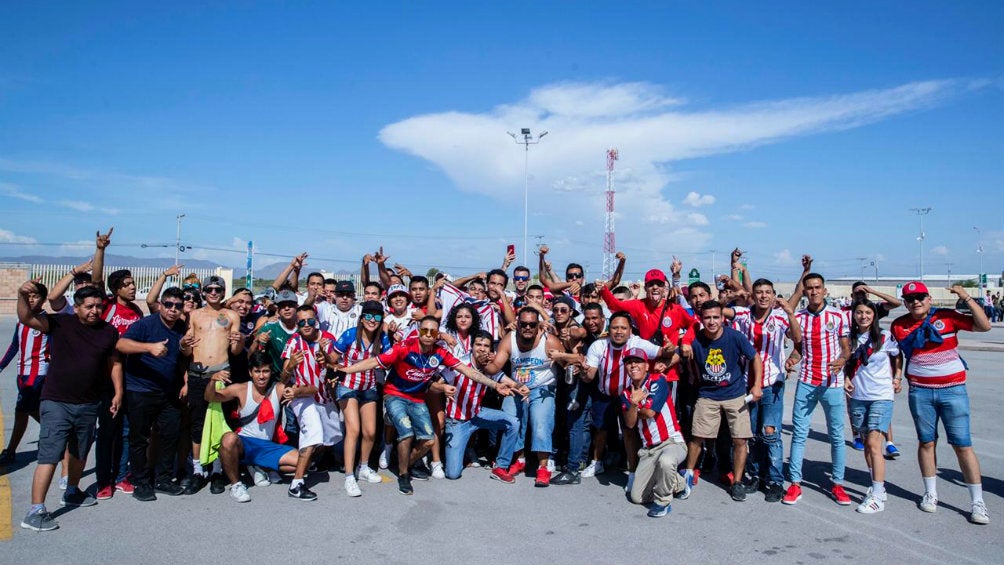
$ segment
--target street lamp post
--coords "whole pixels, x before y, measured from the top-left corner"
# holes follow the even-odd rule
[[[926,236],[923,225],[923,218],[932,211],[932,207],[926,207],[924,208],[910,208],[909,210],[918,215],[920,220],[920,232],[917,238],[919,243],[920,257],[920,270],[919,277],[922,283],[924,280],[924,248],[923,243]]]
[[[980,298],[984,297],[986,293],[983,283],[983,257],[984,251],[982,239],[982,230],[978,227],[974,227],[972,228],[978,232],[978,243],[977,252],[979,255],[979,263],[978,284],[980,291]]]
[[[524,212],[523,217],[524,221],[523,232],[523,262],[528,261],[527,257],[528,241],[528,164],[529,146],[537,144],[549,132],[543,131],[535,136],[531,134],[530,128],[521,128],[520,133],[507,132],[513,139],[515,143],[524,145],[525,150],[524,171]]]
[[[175,265],[179,265],[179,255],[182,250],[181,241],[181,232],[182,220],[185,216],[185,214],[180,214],[176,216],[177,223],[176,246],[175,261]]]

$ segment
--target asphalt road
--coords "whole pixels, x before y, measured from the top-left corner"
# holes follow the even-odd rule
[[[581,563],[603,562],[800,563],[1001,563],[1004,552],[1004,439],[1000,434],[999,407],[1004,403],[1004,329],[996,328],[989,333],[963,336],[970,370],[969,386],[974,444],[982,464],[984,494],[994,522],[987,527],[968,524],[969,500],[952,450],[945,444],[938,448],[940,509],[931,515],[916,508],[923,488],[916,462],[916,437],[903,394],[899,397],[892,427],[904,456],[887,464],[889,499],[885,513],[865,516],[835,504],[822,490],[828,487],[829,453],[821,411],[817,410],[806,452],[804,498],[795,507],[764,503],[762,493],[736,504],[719,484],[703,479],[689,500],[674,502],[672,514],[662,519],[646,518],[644,508],[627,503],[623,493],[624,474],[609,473],[574,487],[533,488],[530,477],[521,477],[514,486],[491,481],[484,469],[468,469],[459,481],[416,482],[414,497],[400,496],[394,482],[362,486],[365,495],[354,500],[343,494],[341,474],[310,476],[319,500],[309,503],[288,499],[283,485],[251,488],[252,502],[238,505],[226,495],[211,495],[207,489],[192,497],[162,497],[154,503],[142,503],[121,494],[96,506],[67,511],[59,505],[60,492],[54,486],[46,503],[62,525],[54,532],[36,533],[17,527],[28,506],[37,425],[30,425],[17,464],[7,469],[12,505],[0,519],[13,522],[12,539],[0,542],[0,563],[333,563],[487,563],[492,562]],[[857,504],[870,482],[862,453],[847,449],[846,487]],[[0,374],[0,398],[4,411],[5,441],[13,422],[13,407],[16,396],[13,370]],[[794,387],[789,385],[786,402],[785,455],[790,443],[790,408]],[[10,335],[14,323],[8,318],[0,322],[0,340]],[[81,486],[93,485],[93,474],[86,475]]]

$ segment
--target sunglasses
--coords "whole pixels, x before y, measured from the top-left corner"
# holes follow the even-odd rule
[[[528,276],[514,276],[512,280],[521,282],[525,281],[528,281],[530,277]]]
[[[537,328],[539,322],[536,321],[532,322],[525,322],[521,321],[519,322],[518,323],[519,327],[532,329]]]
[[[432,328],[419,328],[419,336],[430,337],[439,337],[439,330]]]
[[[186,301],[191,302],[195,302],[197,299],[195,295],[190,294],[186,294],[183,296],[183,300]]]
[[[213,286],[215,287],[207,287],[204,289],[204,293],[207,294],[211,294],[218,293],[222,294],[224,291],[222,287],[217,287]]]
[[[921,302],[929,295],[923,294],[911,294],[902,296],[905,302]]]
[[[569,280],[575,280],[584,278],[582,273],[570,273],[565,276]]]
[[[183,289],[195,289],[197,290],[201,288],[201,287],[200,283],[189,283],[183,285]]]
[[[184,303],[182,302],[169,301],[165,301],[161,303],[164,308],[170,310],[180,310],[184,308]]]
[[[362,319],[365,321],[380,322],[384,319],[382,314],[373,314],[367,313],[362,315]]]
[[[297,321],[297,327],[302,328],[306,326],[314,327],[317,326],[317,318],[309,318],[307,319],[302,319]]]
[[[571,312],[572,311],[568,308],[554,308],[552,313],[559,314],[567,314]]]

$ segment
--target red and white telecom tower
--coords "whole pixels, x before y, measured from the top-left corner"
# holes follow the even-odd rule
[[[617,148],[609,148],[606,154],[607,176],[606,205],[606,215],[603,260],[603,279],[609,279],[613,274],[617,265],[615,257],[616,252],[614,219],[615,201],[615,194],[613,182],[613,174],[615,161],[620,157]]]

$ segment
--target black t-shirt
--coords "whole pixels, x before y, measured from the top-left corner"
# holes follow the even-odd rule
[[[41,399],[76,404],[96,402],[103,383],[110,381],[109,360],[114,354],[119,335],[113,326],[102,320],[91,326],[82,324],[75,314],[55,314],[48,317],[51,361],[43,386]]]

